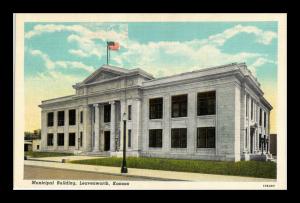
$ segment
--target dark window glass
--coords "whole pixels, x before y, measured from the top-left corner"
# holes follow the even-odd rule
[[[39,150],[39,145],[37,145],[37,150]]]
[[[57,145],[60,146],[64,146],[64,133],[58,133],[57,136],[58,136],[57,139]]]
[[[111,105],[109,104],[105,105],[104,106],[104,122],[106,123],[111,121]]]
[[[201,128],[197,128],[197,148],[215,148],[215,127],[203,127]]]
[[[80,114],[80,123],[83,123],[83,111],[81,111]]]
[[[173,118],[178,117],[187,117],[187,102],[188,100],[187,95],[181,95],[177,96],[173,96],[172,99],[172,116]]]
[[[163,98],[157,98],[153,99],[150,99],[149,102],[149,118],[152,119],[161,119],[163,114]]]
[[[175,128],[177,129],[172,129],[171,132],[171,147],[174,148],[186,148],[187,146],[187,129],[185,128]]]
[[[266,120],[267,120],[266,116],[266,112],[264,112],[264,127],[266,127]]]
[[[132,138],[131,130],[129,128],[128,133],[128,147],[131,147],[131,144],[132,140],[131,142]]]
[[[259,124],[261,127],[262,123],[262,109],[260,109],[259,112]]]
[[[132,106],[130,105],[128,105],[128,120],[131,120],[131,116]]]
[[[161,148],[162,146],[162,129],[152,129],[150,130],[149,131],[149,147],[154,147]]]
[[[75,125],[76,123],[76,110],[74,109],[70,110],[69,111],[69,125]]]
[[[47,126],[50,126],[48,127],[53,126],[54,120],[54,114],[55,113],[51,112],[47,114]]]
[[[58,126],[64,126],[64,111],[58,111]]]
[[[69,133],[69,146],[75,146],[75,133]]]
[[[47,146],[53,146],[53,134],[51,133],[52,134],[47,134]]]
[[[83,145],[83,134],[84,133],[80,132],[80,147],[84,146]]]
[[[215,108],[216,102],[216,96],[215,91],[210,91],[212,92],[208,92],[198,93],[197,102],[197,110],[198,110],[197,114],[198,116],[205,115],[214,115],[216,107]]]

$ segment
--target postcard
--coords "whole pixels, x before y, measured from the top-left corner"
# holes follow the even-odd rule
[[[126,14],[111,13],[107,14],[14,14],[14,190],[33,189],[130,190],[134,189],[175,190],[257,189],[262,190],[287,189],[287,136],[286,113],[287,34],[287,15],[283,13],[277,14],[246,14],[242,13],[228,14],[148,14],[144,13]]]

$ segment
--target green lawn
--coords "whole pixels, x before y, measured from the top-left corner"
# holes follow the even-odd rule
[[[140,158],[129,157],[127,160],[127,168],[137,168],[152,169],[173,171],[194,172],[198,173],[215,174],[228,175],[243,176],[254,177],[269,178],[276,179],[276,163],[271,162],[251,161],[230,162],[228,161],[213,161],[191,160],[178,160],[174,159],[152,158]],[[114,166],[121,167],[122,158],[110,157],[112,158],[101,158],[86,160],[81,160],[73,161],[70,163],[93,165]]]
[[[29,151],[24,153],[26,154],[24,155],[37,158],[38,157],[52,157],[67,156],[74,155],[71,153],[67,153],[51,152],[35,152]]]

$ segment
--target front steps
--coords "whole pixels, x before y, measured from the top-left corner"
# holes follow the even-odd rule
[[[272,156],[272,154],[263,154],[259,153],[257,154],[244,154],[244,157],[241,159],[247,161],[253,160],[258,161],[271,161],[276,162],[276,158],[275,160]]]

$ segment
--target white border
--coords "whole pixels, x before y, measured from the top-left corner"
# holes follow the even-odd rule
[[[287,14],[280,13],[268,14],[246,14],[242,13],[238,14],[148,14],[121,14],[116,14],[15,14],[15,23],[14,36],[15,42],[14,51],[16,63],[14,63],[14,157],[14,189],[94,189],[98,190],[105,189],[200,189],[287,189],[287,122],[286,118],[287,76]],[[24,27],[24,22],[130,22],[136,22],[201,22],[205,21],[216,22],[222,22],[276,21],[278,22],[278,77],[277,114],[277,139],[278,147],[277,151],[278,155],[277,180],[274,187],[270,188],[263,187],[264,184],[269,184],[271,183],[255,182],[184,182],[157,182],[131,181],[129,186],[108,187],[80,186],[78,185],[73,187],[63,186],[42,186],[32,185],[30,180],[23,180],[24,156],[23,146],[24,126]]]

